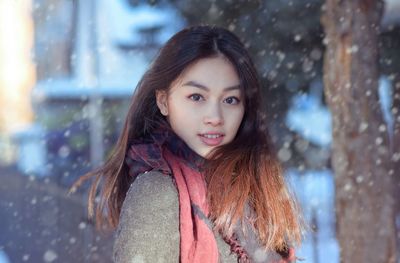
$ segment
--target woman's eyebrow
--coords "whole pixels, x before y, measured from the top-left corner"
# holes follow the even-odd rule
[[[206,91],[210,91],[210,89],[204,85],[194,81],[189,81],[182,85],[185,86],[190,86],[194,87],[199,88]],[[227,91],[231,90],[240,89],[240,85],[236,85],[228,87],[227,87],[223,89],[223,91]]]

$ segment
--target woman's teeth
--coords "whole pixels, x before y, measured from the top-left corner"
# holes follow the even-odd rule
[[[214,135],[204,134],[203,137],[210,138],[210,139],[214,139],[223,136],[221,135]]]

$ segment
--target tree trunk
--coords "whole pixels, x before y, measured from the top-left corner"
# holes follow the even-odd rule
[[[383,1],[373,0],[326,0],[325,11],[322,20],[326,34],[325,43],[327,48],[324,59],[324,79],[326,99],[332,113],[333,123],[332,165],[335,173],[336,195],[337,235],[341,250],[341,262],[396,262],[396,244],[394,215],[393,182],[392,161],[391,163],[387,130],[380,108],[378,93],[378,79],[379,75],[378,64],[378,36],[383,7]]]
[[[394,168],[395,182],[394,181],[395,189],[395,214],[398,220],[400,220],[400,73],[397,73],[394,78],[393,85],[393,102],[392,109],[394,124],[393,134],[392,157],[393,164]],[[400,251],[400,226],[397,226],[397,241],[398,251]]]

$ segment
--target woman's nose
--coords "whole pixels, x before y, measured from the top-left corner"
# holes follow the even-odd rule
[[[210,105],[210,106],[207,110],[206,114],[204,117],[204,123],[206,124],[210,124],[214,126],[215,126],[223,124],[224,120],[223,117],[222,110],[219,105]]]

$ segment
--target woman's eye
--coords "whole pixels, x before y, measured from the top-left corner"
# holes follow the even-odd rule
[[[200,101],[202,98],[203,97],[199,94],[193,94],[189,96],[190,99],[194,101]]]
[[[226,99],[225,100],[226,103],[234,105],[235,104],[237,104],[241,101],[237,98],[235,97],[230,97]]]

